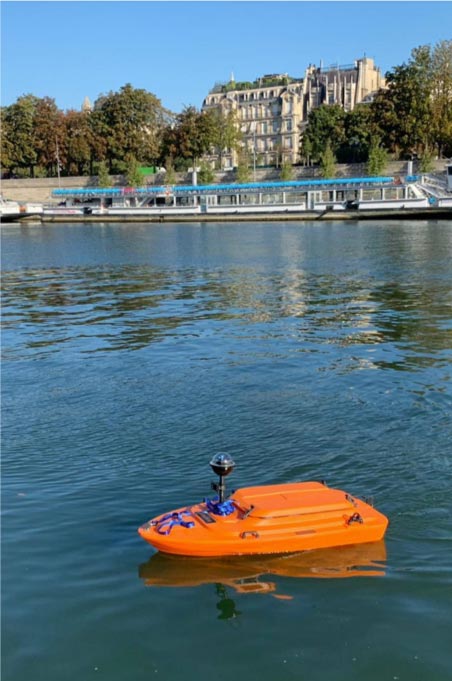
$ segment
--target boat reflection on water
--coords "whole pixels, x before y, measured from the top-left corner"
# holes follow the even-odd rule
[[[146,563],[139,566],[139,576],[147,586],[168,587],[192,587],[208,584],[224,585],[232,588],[239,593],[257,592],[270,593],[276,591],[276,583],[266,578],[272,575],[293,578],[326,578],[373,577],[385,575],[386,551],[384,540],[380,542],[302,552],[294,554],[286,554],[255,556],[242,556],[218,558],[200,558],[175,556],[156,552]]]

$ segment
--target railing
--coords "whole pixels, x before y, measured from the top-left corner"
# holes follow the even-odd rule
[[[343,188],[361,186],[385,186],[395,184],[395,178],[387,176],[383,177],[348,178],[295,180],[290,181],[257,182],[238,184],[188,185],[183,185],[136,187],[96,188],[64,189],[55,189],[51,192],[53,197],[96,198],[106,198],[140,196],[147,196],[198,195],[232,193],[254,193],[262,191],[290,191],[298,188],[313,189],[320,189],[324,187],[335,188]],[[412,176],[409,181],[415,181],[418,176]]]

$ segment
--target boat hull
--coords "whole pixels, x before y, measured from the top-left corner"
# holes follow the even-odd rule
[[[137,529],[141,537],[161,552],[178,555],[206,557],[210,556],[251,555],[295,552],[379,541],[383,538],[388,524],[388,519],[369,504],[346,493],[317,482],[305,482],[245,488],[235,492],[229,500],[229,515],[218,515],[211,511],[212,506],[206,502],[183,508],[158,516]]]

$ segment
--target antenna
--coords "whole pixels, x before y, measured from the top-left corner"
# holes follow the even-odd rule
[[[232,472],[235,466],[235,463],[229,455],[225,453],[217,453],[212,459],[210,463],[212,469],[219,477],[219,483],[212,483],[212,489],[218,492],[219,496],[219,503],[222,504],[225,498],[225,492],[226,488],[224,482],[224,478]]]

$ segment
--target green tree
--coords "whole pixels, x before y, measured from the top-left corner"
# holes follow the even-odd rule
[[[374,130],[372,114],[369,106],[365,104],[361,104],[356,106],[354,110],[345,113],[344,120],[344,140],[341,145],[337,150],[337,157],[339,162],[346,163],[360,163],[367,160],[371,143],[372,134]]]
[[[408,63],[397,66],[386,74],[387,89],[380,91],[371,106],[375,123],[381,133],[383,145],[401,157],[405,157],[422,151],[429,141],[431,124],[431,52],[429,46],[423,46],[413,50],[411,58]]]
[[[231,152],[237,150],[241,144],[243,136],[238,123],[236,111],[232,110],[223,112],[220,108],[209,110],[208,114],[212,117],[212,144],[219,158],[220,170],[223,166],[223,156],[225,152]]]
[[[66,137],[65,133],[64,114],[57,106],[54,99],[47,97],[36,100],[33,124],[33,133],[34,145],[37,156],[37,164],[45,168],[49,177],[58,175],[58,162],[60,165],[60,170],[66,165],[67,159]]]
[[[166,165],[165,184],[170,185],[175,185],[177,181],[176,173],[171,158],[169,158],[166,163]]]
[[[1,107],[0,112],[0,127],[1,131],[0,142],[0,156],[2,171],[6,170],[11,172],[14,168],[14,163],[15,151],[12,136],[12,131],[8,115],[8,107]]]
[[[214,183],[215,179],[215,173],[210,164],[204,161],[202,161],[200,165],[200,169],[198,173],[198,180],[199,184],[207,185]]]
[[[209,149],[213,143],[214,137],[214,120],[213,113],[208,111],[202,112],[198,111],[194,106],[184,107],[184,110],[177,117],[176,130],[176,136],[179,155],[192,161],[193,168],[197,166],[199,161],[202,157]]]
[[[320,158],[320,164],[322,177],[327,178],[333,178],[336,174],[336,158],[332,149],[329,141],[326,142],[325,150],[321,153]]]
[[[434,167],[433,162],[433,155],[429,148],[425,147],[423,155],[419,158],[419,169],[421,173],[428,173],[432,172]]]
[[[432,97],[431,106],[432,140],[438,151],[439,158],[443,155],[452,156],[452,40],[444,40],[434,46],[431,57],[431,81]]]
[[[140,166],[136,158],[130,153],[126,158],[126,182],[127,186],[132,187],[138,187],[143,185],[144,180],[143,176],[140,172]]]
[[[381,146],[378,140],[373,140],[370,147],[368,160],[367,165],[367,172],[369,176],[373,177],[383,175],[386,167],[387,161],[387,153],[385,149]]]
[[[107,165],[105,161],[101,161],[98,165],[98,187],[104,188],[111,187],[112,183],[110,175],[109,176]]]
[[[90,172],[94,146],[94,139],[89,120],[90,114],[84,111],[68,110],[63,119],[65,129],[64,133],[66,156],[66,165],[65,170],[67,175],[82,175]]]
[[[338,105],[322,105],[311,111],[308,117],[307,127],[303,134],[301,146],[301,154],[305,159],[308,155],[318,162],[328,145],[335,154],[345,140],[345,111]]]
[[[280,179],[283,181],[288,181],[292,180],[294,175],[293,168],[292,164],[287,161],[283,161],[281,168],[280,175]]]
[[[300,150],[300,154],[301,158],[306,166],[310,166],[312,157],[312,143],[310,137],[307,137],[303,134],[301,138]]]
[[[241,184],[250,182],[251,178],[250,159],[248,151],[246,149],[242,149],[239,154],[238,159],[238,164],[236,170],[236,181]]]
[[[282,164],[283,160],[283,148],[281,142],[278,142],[274,145],[273,149],[275,162],[275,166],[276,168],[280,168]]]
[[[10,170],[23,169],[27,169],[31,178],[34,176],[34,170],[37,163],[37,154],[34,136],[34,121],[36,106],[38,98],[30,94],[19,97],[15,103],[7,107],[3,110],[2,149],[2,159],[4,150],[5,151]]]
[[[93,123],[96,134],[103,137],[106,141],[106,155],[111,169],[123,169],[127,158],[130,154],[141,163],[154,164],[159,155],[162,130],[169,114],[155,95],[143,89],[134,89],[131,84],[126,84],[117,92],[111,92],[105,96],[100,96],[94,104]]]

